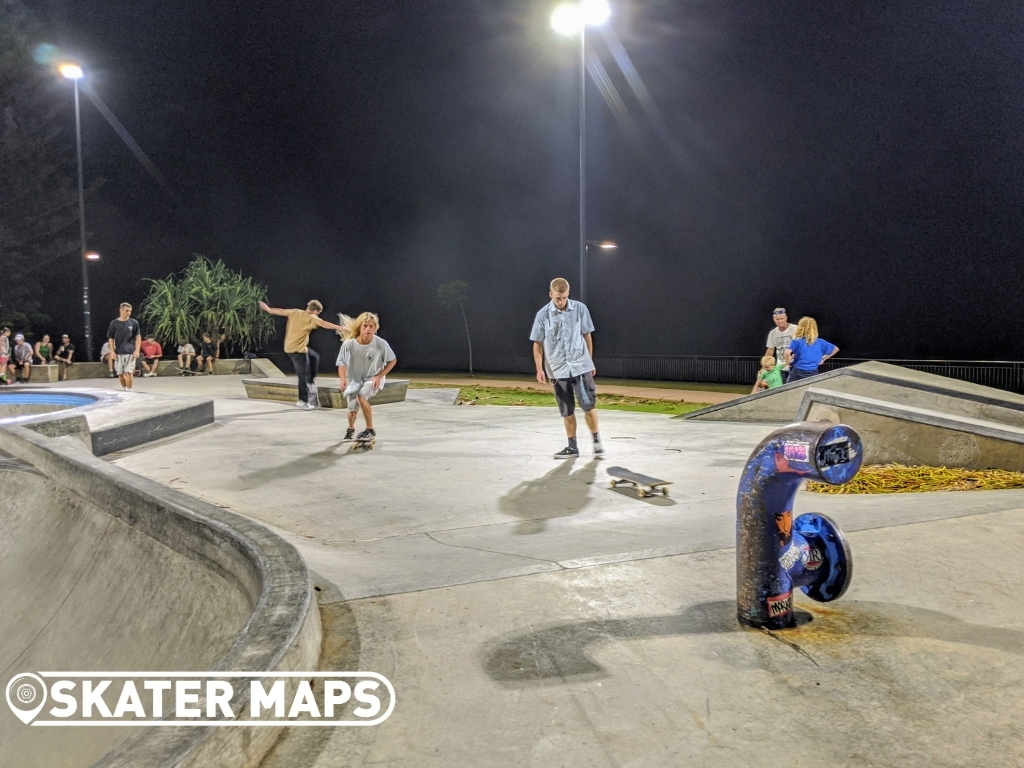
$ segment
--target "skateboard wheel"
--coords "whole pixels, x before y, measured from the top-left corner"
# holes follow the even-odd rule
[[[662,492],[665,497],[668,497],[669,495],[668,489],[666,488],[667,489],[663,489]]]
[[[646,496],[647,495],[645,490],[643,489],[638,489],[637,493],[640,498],[642,498]]]
[[[612,488],[616,488],[617,486],[617,482],[613,480],[610,483],[610,487]]]

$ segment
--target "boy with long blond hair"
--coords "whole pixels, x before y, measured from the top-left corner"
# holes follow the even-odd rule
[[[370,399],[383,388],[386,375],[396,365],[396,356],[387,342],[376,334],[379,329],[379,318],[375,313],[364,312],[355,319],[340,314],[340,335],[344,341],[337,359],[340,387],[347,399],[348,425],[344,440],[373,441],[377,435],[374,429]],[[357,416],[361,410],[367,427],[355,439],[355,427]]]

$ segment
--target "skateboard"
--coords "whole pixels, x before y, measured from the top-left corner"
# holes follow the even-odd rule
[[[316,408],[320,407],[319,406],[318,391],[316,385],[310,382],[307,385],[308,392],[307,399],[308,404]]]
[[[376,436],[365,439],[353,438],[351,450],[372,450],[376,442]]]
[[[178,367],[178,374],[176,375],[183,376],[195,376],[200,372],[189,369]]]
[[[633,472],[617,466],[608,468],[607,472],[612,477],[610,485],[614,488],[621,484],[625,484],[636,489],[638,496],[642,498],[646,496],[659,494],[666,497],[669,495],[667,486],[672,482]]]

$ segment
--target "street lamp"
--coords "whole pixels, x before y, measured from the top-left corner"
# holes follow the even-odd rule
[[[577,3],[563,3],[554,9],[551,19],[552,28],[560,34],[568,36],[579,35],[580,47],[580,104],[579,108],[580,162],[579,168],[580,188],[579,246],[580,260],[579,298],[582,303],[586,298],[586,272],[587,250],[586,230],[585,123],[586,101],[585,97],[586,67],[585,50],[586,36],[585,31],[587,26],[599,26],[606,22],[612,12],[606,0],[581,0]]]
[[[91,316],[88,280],[88,261],[99,259],[99,254],[87,252],[86,237],[81,130],[79,91],[78,81],[83,77],[82,67],[72,63],[65,63],[58,69],[65,78],[73,80],[74,84],[78,182],[80,232],[80,253],[82,268],[83,302],[83,317],[86,360],[92,361]]]

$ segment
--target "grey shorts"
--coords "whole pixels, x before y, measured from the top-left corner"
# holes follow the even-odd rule
[[[358,390],[347,395],[347,408],[349,412],[355,412],[359,410],[358,396],[362,396],[368,400],[375,394],[371,380],[366,380]]]
[[[135,359],[133,354],[128,354],[124,355],[117,355],[115,361],[115,370],[118,375],[130,374],[134,374],[135,368]]]
[[[565,379],[554,379],[554,390],[560,413],[564,417],[573,416],[577,402],[580,408],[585,412],[591,411],[596,406],[596,388],[592,374],[588,372],[577,376]]]

